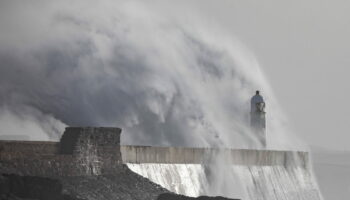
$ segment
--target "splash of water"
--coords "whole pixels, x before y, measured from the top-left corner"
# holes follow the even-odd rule
[[[159,184],[173,192],[194,197],[202,195],[217,196],[226,196],[224,197],[254,200],[323,200],[317,185],[309,169],[304,167],[294,162],[291,166],[275,165],[267,165],[263,166],[255,165],[219,165],[212,163],[208,165],[202,164],[169,164],[153,163],[133,164],[129,163],[128,167],[135,172],[149,179],[154,182]]]
[[[122,140],[123,144],[170,146],[245,147],[257,138],[248,130],[249,99],[256,89],[261,90],[267,102],[268,148],[295,148],[284,122],[284,117],[272,92],[255,58],[235,39],[216,26],[206,23],[205,16],[197,17],[195,12],[185,17],[164,13],[155,6],[148,5],[137,1],[102,1],[97,6],[95,2],[83,1],[60,1],[53,3],[34,4],[18,2],[0,6],[0,21],[7,26],[0,30],[0,116],[7,117],[4,113],[9,113],[17,121],[35,124],[41,132],[51,133],[49,137],[57,140],[63,131],[63,126],[117,126],[123,129]],[[258,177],[271,171],[276,174],[283,173],[277,169],[268,169],[239,168],[232,170],[244,174],[251,173],[251,177]],[[95,163],[94,156],[86,155],[84,162]],[[37,10],[42,10],[41,14],[37,16]],[[92,169],[92,174],[99,169]],[[2,130],[6,132],[6,124]],[[47,118],[51,120],[40,120]]]
[[[248,100],[255,90],[260,88],[267,100],[268,108],[268,122],[269,146],[275,148],[286,147],[290,140],[283,124],[283,117],[272,93],[254,57],[235,39],[211,24],[207,24],[193,13],[192,21],[177,15],[165,14],[156,7],[148,6],[140,2],[120,2],[104,1],[92,7],[80,0],[73,4],[64,1],[53,4],[42,4],[43,16],[35,15],[37,9],[28,5],[22,10],[23,6],[12,3],[12,13],[2,12],[19,25],[17,29],[27,28],[24,33],[11,26],[7,29],[2,29],[0,44],[1,78],[0,95],[0,115],[7,111],[20,118],[29,115],[37,119],[39,115],[52,118],[49,125],[47,121],[39,120],[31,120],[40,127],[51,127],[50,139],[58,139],[63,128],[62,123],[71,126],[117,126],[123,128],[122,142],[126,144],[193,146],[215,146],[244,147],[248,141],[255,140],[247,125],[249,109]],[[17,14],[23,17],[23,21],[16,20]],[[23,108],[31,108],[24,115]],[[32,24],[30,29],[24,24]],[[81,6],[87,6],[82,11]]]

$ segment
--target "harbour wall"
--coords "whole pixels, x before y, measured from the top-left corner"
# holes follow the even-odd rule
[[[288,151],[266,150],[242,149],[230,149],[208,148],[196,148],[174,147],[162,147],[140,146],[121,146],[121,150],[123,163],[152,163],[175,164],[203,164],[212,162],[218,157],[223,158],[222,162],[226,164],[243,165],[251,165],[270,166],[274,165],[291,166],[296,163],[297,163],[306,168],[308,167],[309,159],[307,152],[297,151]]]
[[[223,196],[251,200],[322,200],[321,196],[311,170],[308,152],[278,151],[272,150],[234,149],[204,148],[168,147],[134,146],[126,146],[120,145],[120,138],[121,130],[117,128],[68,127],[59,142],[0,141],[0,172],[4,174],[11,174],[51,177],[62,177],[106,175],[114,175],[124,173],[126,166],[134,172],[171,191],[176,193],[194,197],[203,195],[212,196]]]
[[[27,141],[0,141],[0,171],[3,173],[12,173],[22,175],[51,177],[60,176],[78,176],[101,175],[113,174],[119,172],[122,162],[120,148],[120,139],[121,129],[117,128],[99,127],[67,127],[59,143],[57,142]]]

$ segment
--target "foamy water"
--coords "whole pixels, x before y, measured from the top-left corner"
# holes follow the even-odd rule
[[[297,167],[287,168],[283,166],[242,166],[235,165],[227,166],[223,172],[213,171],[212,175],[208,175],[207,169],[204,165],[194,164],[127,164],[131,170],[143,176],[173,192],[194,197],[202,195],[219,196],[234,198],[256,200],[321,200],[320,192],[309,171],[302,167]],[[221,183],[220,188],[208,180],[208,176],[217,176],[221,178]],[[227,177],[220,176],[220,173],[226,175]],[[234,180],[224,180],[228,178]]]

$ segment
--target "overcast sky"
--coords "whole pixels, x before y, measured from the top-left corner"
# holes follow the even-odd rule
[[[312,145],[343,150],[349,150],[350,130],[350,108],[347,101],[350,97],[350,83],[349,78],[350,68],[350,13],[350,2],[344,0],[328,1],[324,0],[294,1],[267,0],[263,1],[255,0],[236,1],[225,0],[219,1],[208,1],[204,3],[196,2],[199,9],[206,14],[211,16],[213,20],[224,26],[253,52],[270,82],[279,101],[290,120],[296,133]]]

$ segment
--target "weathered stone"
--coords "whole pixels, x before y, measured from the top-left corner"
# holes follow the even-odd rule
[[[84,151],[89,150],[90,145],[96,148],[109,147],[115,147],[120,145],[120,139],[121,129],[117,128],[105,127],[67,127],[60,141],[60,148],[59,150],[60,154],[78,154]]]
[[[120,169],[122,162],[120,148],[120,139],[121,129],[117,128],[91,127],[72,127],[67,128],[61,139],[60,143],[56,142],[39,142],[17,141],[0,141],[0,171],[4,173],[14,173],[24,175],[53,177],[56,176],[78,176],[112,174],[116,172]]]

